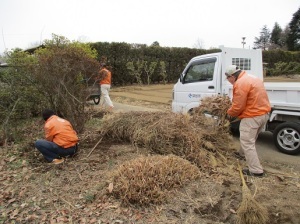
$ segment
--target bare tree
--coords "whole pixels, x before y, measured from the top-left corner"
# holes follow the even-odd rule
[[[200,49],[204,49],[204,41],[202,39],[198,38],[193,46],[195,48]]]
[[[144,70],[146,74],[147,78],[147,84],[149,85],[151,82],[151,78],[154,72],[157,65],[157,62],[152,62],[148,63],[147,61],[144,61]]]

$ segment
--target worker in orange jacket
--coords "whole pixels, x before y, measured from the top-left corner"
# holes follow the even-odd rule
[[[44,157],[47,161],[55,164],[59,164],[64,162],[64,157],[75,154],[77,149],[78,137],[70,122],[55,115],[54,110],[47,109],[43,111],[42,115],[45,122],[44,128],[45,134],[45,139],[37,140],[35,143],[35,147],[42,153]]]
[[[258,176],[260,177],[264,175],[264,171],[262,166],[259,161],[255,145],[258,135],[263,129],[269,118],[269,113],[271,108],[267,93],[264,86],[263,80],[251,75],[240,69],[235,65],[231,65],[226,70],[225,74],[228,80],[233,86],[233,93],[232,104],[226,113],[231,117],[237,117],[241,120],[239,128],[241,149],[238,155],[245,157],[248,165],[248,169],[243,169],[244,175]]]
[[[114,107],[109,95],[109,93],[111,86],[111,79],[112,75],[110,71],[108,69],[106,64],[104,63],[103,62],[101,70],[99,71],[100,79],[100,83],[101,93],[103,96],[104,101],[104,105],[108,107],[108,109],[112,110]]]

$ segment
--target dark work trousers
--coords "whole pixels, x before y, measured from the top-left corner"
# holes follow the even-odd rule
[[[67,148],[63,148],[52,142],[45,140],[37,140],[35,143],[35,147],[42,153],[45,159],[49,162],[52,162],[54,158],[55,159],[62,157],[71,156],[75,154],[77,149],[77,144],[74,146]]]

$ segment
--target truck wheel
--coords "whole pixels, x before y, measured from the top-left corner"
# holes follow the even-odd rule
[[[285,122],[283,123],[278,125],[275,129],[273,135],[274,142],[276,146],[279,150],[280,151],[286,154],[294,155],[300,153],[300,124],[298,123],[289,122]]]
[[[94,97],[93,100],[96,105],[98,105],[100,102],[100,97],[96,96],[98,97]]]

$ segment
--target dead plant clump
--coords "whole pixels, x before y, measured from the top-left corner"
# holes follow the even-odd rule
[[[128,204],[128,203],[141,205],[158,204],[165,202],[173,191],[174,194],[174,189],[181,187],[187,183],[196,179],[201,175],[199,169],[188,161],[179,157],[172,155],[167,156],[156,155],[152,156],[143,156],[139,158],[128,161],[119,166],[113,175],[113,186],[112,193],[115,197],[120,199],[123,203]]]
[[[119,141],[127,141],[138,147],[144,147],[155,153],[164,155],[173,154],[186,159],[194,163],[199,167],[204,168],[212,167],[212,163],[219,165],[226,162],[226,155],[232,152],[232,138],[229,133],[229,126],[224,126],[224,122],[218,122],[214,119],[205,117],[199,110],[193,116],[180,114],[175,114],[171,112],[137,112],[121,113],[105,116],[101,126],[101,135]],[[219,98],[212,98],[216,108],[217,103],[224,105],[224,101],[219,100]],[[217,112],[220,116],[224,109]],[[206,106],[209,106],[208,100],[206,100]],[[225,119],[224,115],[221,116]]]

